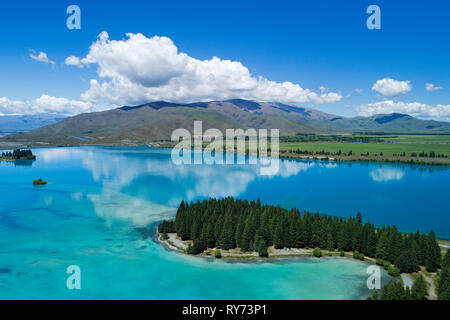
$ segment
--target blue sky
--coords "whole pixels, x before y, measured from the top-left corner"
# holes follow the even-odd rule
[[[0,114],[12,113],[15,106],[22,106],[16,113],[37,112],[42,109],[33,106],[34,100],[44,95],[88,103],[87,110],[100,103],[103,108],[123,102],[134,103],[155,96],[153,91],[133,93],[133,97],[119,93],[100,102],[80,96],[92,86],[90,79],[97,79],[99,83],[108,82],[109,87],[121,92],[123,88],[113,88],[113,84],[126,73],[127,82],[137,78],[123,70],[106,70],[110,65],[101,67],[104,55],[98,56],[96,61],[82,67],[69,66],[64,63],[67,56],[85,57],[101,32],[106,31],[110,40],[127,40],[126,33],[141,34],[150,39],[154,36],[168,36],[179,51],[199,61],[208,60],[215,56],[223,60],[238,61],[247,68],[253,80],[260,76],[281,85],[287,81],[320,95],[328,92],[337,93],[341,98],[324,102],[314,98],[294,98],[284,101],[340,115],[354,116],[360,113],[367,115],[379,111],[404,111],[421,118],[450,119],[450,21],[448,17],[450,6],[449,1],[368,1],[358,0],[336,1],[154,1],[10,1],[3,4],[0,13],[0,31],[3,44],[0,53],[0,96],[4,101],[0,108]],[[373,3],[381,8],[381,30],[369,30],[366,26],[366,8]],[[81,30],[69,30],[66,26],[66,9],[72,3],[81,8]],[[399,82],[381,82],[380,87],[401,86],[400,94],[384,94],[371,88],[381,79],[392,79]],[[214,93],[203,92],[193,95],[179,95],[172,100],[206,99]],[[245,97],[279,97],[267,93],[267,86],[263,86],[258,92],[247,92]],[[30,58],[30,54],[37,55],[42,50],[54,64],[37,61]],[[142,63],[146,63],[146,72],[153,73],[146,59],[154,59],[146,56]],[[97,71],[101,69],[114,76],[101,77]],[[434,84],[436,90],[426,91],[426,83]],[[67,111],[59,102],[55,110]],[[142,83],[135,83],[133,90],[140,90]],[[70,113],[76,113],[76,104],[70,108]],[[170,101],[170,95],[164,93],[163,98]],[[223,96],[236,91],[234,87]],[[328,90],[320,91],[321,86]]]

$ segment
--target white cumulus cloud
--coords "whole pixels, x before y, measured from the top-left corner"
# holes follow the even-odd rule
[[[385,78],[383,79],[377,80],[371,89],[381,94],[386,97],[396,97],[404,94],[412,90],[412,86],[410,81],[400,81],[390,78]]]
[[[443,105],[439,104],[435,106],[425,104],[417,102],[395,102],[391,100],[387,100],[385,101],[381,101],[364,105],[358,107],[359,114],[365,116],[369,116],[377,114],[384,114],[397,113],[408,114],[415,117],[428,119],[430,118],[434,119],[438,119],[446,121],[450,121],[450,105]]]
[[[72,56],[70,56],[65,59],[65,64],[71,66],[76,66],[80,68],[84,66],[83,65],[78,57]]]
[[[439,86],[435,86],[434,84],[430,83],[426,83],[425,87],[427,91],[434,91],[443,89],[443,88]]]
[[[217,57],[206,60],[199,60],[179,51],[170,38],[156,36],[149,38],[139,33],[135,34],[129,33],[126,39],[118,40],[110,40],[108,34],[104,30],[90,47],[88,54],[83,58],[71,56],[66,59],[65,64],[75,66],[81,66],[96,65],[99,79],[91,79],[89,89],[80,96],[83,100],[95,103],[102,103],[112,105],[129,105],[158,100],[166,100],[178,102],[221,100],[236,98],[250,99],[261,101],[274,101],[288,103],[298,103],[311,102],[319,104],[337,102],[343,98],[339,93],[324,91],[317,93],[292,82],[275,82],[262,77],[254,77],[241,62],[221,59]]]
[[[17,101],[11,100],[5,97],[0,97],[0,115],[15,115],[32,114],[53,113],[67,115],[73,115],[81,113],[95,111],[97,108],[88,102],[82,101],[70,100],[66,98],[54,97],[44,94],[40,97],[35,99],[22,101]]]
[[[41,51],[36,55],[34,50],[31,51],[33,52],[29,54],[29,57],[34,60],[37,61],[50,64],[53,65],[55,65],[55,62],[49,59],[46,53]]]

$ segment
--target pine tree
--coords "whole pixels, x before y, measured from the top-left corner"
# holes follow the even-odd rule
[[[417,260],[416,256],[412,250],[410,250],[403,252],[395,261],[395,265],[399,268],[400,272],[409,273],[416,272],[420,270]]]
[[[268,257],[268,250],[267,245],[264,239],[263,238],[259,238],[257,242],[258,242],[258,253],[260,257]]]
[[[206,225],[205,239],[207,247],[211,248],[215,246],[215,242],[214,231],[214,227],[211,221]]]
[[[219,240],[221,233],[222,235],[222,231],[224,220],[224,216],[219,211],[217,214],[218,217],[216,222],[214,226],[214,236],[216,243],[216,245],[220,245],[219,244],[218,238]]]
[[[275,228],[274,239],[274,244],[276,249],[281,249],[285,247],[284,238],[284,234],[283,225],[281,221],[280,220]]]
[[[362,226],[362,216],[360,212],[358,212],[356,218],[356,223],[360,226]]]
[[[339,251],[351,251],[352,249],[352,236],[351,227],[349,223],[341,225],[341,227],[339,233],[338,243],[338,247]]]
[[[404,295],[403,300],[411,300],[411,291],[409,286],[406,286],[405,290],[404,291]]]
[[[442,269],[439,275],[439,279],[437,291],[439,300],[450,300],[450,250],[448,249],[444,258],[442,262]]]
[[[427,236],[423,234],[421,235],[417,233],[416,237],[417,239],[417,248],[418,246],[417,253],[418,261],[420,265],[425,265],[426,261],[426,257],[428,253],[427,250]]]
[[[381,297],[380,295],[380,300],[402,300],[404,296],[404,289],[400,282],[393,280],[391,280],[387,285],[382,288]]]
[[[353,250],[362,252],[363,251],[362,247],[363,247],[362,243],[363,245],[362,230],[361,232],[357,227],[353,235],[352,248]]]
[[[380,300],[380,296],[377,290],[374,290],[371,296],[368,297],[367,300]]]
[[[241,218],[239,218],[238,223],[236,227],[235,235],[235,239],[236,245],[240,247],[241,245],[241,241],[243,233],[244,227],[244,223],[243,223]]]
[[[311,240],[312,234],[312,228],[310,219],[310,215],[307,213],[305,211],[303,217],[304,215],[303,230],[303,234],[304,244],[305,246],[310,248],[313,247]]]
[[[328,226],[326,223],[326,221],[321,221],[320,225],[319,234],[320,240],[319,245],[321,249],[326,249],[328,244]]]
[[[296,223],[295,224],[295,220],[291,219],[290,218],[289,225],[289,237],[288,246],[291,247],[296,247],[296,244],[299,237],[299,235]]]
[[[426,300],[428,294],[427,285],[422,275],[420,275],[414,282],[412,287],[411,290],[411,299],[416,300]]]
[[[428,272],[435,272],[440,267],[441,257],[441,253],[440,248],[436,240],[434,231],[431,231],[428,236],[427,239],[426,247],[427,249],[427,253],[425,259],[425,265]]]
[[[387,255],[386,260],[393,262],[395,261],[396,257],[400,254],[402,247],[402,238],[400,233],[398,233],[396,228],[394,225],[388,233],[388,239],[386,248],[387,252],[386,251]]]
[[[253,246],[254,236],[252,232],[252,228],[250,224],[251,223],[246,223],[246,225],[244,228],[243,234],[241,240],[241,249],[244,251],[249,251],[254,249]]]
[[[387,233],[385,232],[384,231],[381,235],[377,245],[376,252],[376,257],[377,259],[388,260],[388,252],[387,254],[388,248],[388,242]]]
[[[303,248],[305,245],[304,240],[304,236],[302,230],[302,224],[299,220],[296,224],[296,229],[294,241],[294,247],[297,248]]]
[[[335,249],[335,244],[333,240],[333,229],[332,224],[330,224],[328,225],[328,229],[327,242],[326,249],[330,251],[334,251]]]

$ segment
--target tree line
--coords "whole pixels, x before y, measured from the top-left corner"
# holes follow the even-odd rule
[[[278,249],[285,248],[318,248],[331,251],[337,250],[342,252],[357,251],[359,255],[376,258],[379,265],[394,264],[397,270],[392,273],[419,271],[420,266],[425,266],[429,272],[435,272],[441,265],[441,252],[433,230],[427,235],[417,232],[408,234],[399,232],[395,226],[388,226],[376,227],[368,222],[363,224],[361,214],[346,219],[305,211],[301,213],[297,208],[285,209],[278,206],[262,205],[259,199],[255,201],[240,200],[229,197],[221,199],[212,199],[190,203],[182,201],[177,211],[175,220],[163,221],[159,226],[159,233],[176,233],[184,240],[193,240],[193,246],[189,248],[189,253],[198,254],[209,248],[233,249],[239,247],[243,251],[257,251],[262,256],[267,256],[267,247],[272,246]]]
[[[14,152],[2,152],[1,156],[3,157],[1,158],[10,158],[16,160],[25,159],[29,159],[34,157],[31,150],[26,150],[16,149],[12,151]]]
[[[424,277],[420,274],[415,280],[411,288],[407,287],[405,288],[398,280],[391,280],[387,285],[382,288],[381,292],[374,290],[372,294],[367,300],[426,300],[428,297],[428,287]],[[442,262],[442,267],[441,271],[438,275],[437,295],[439,300],[450,300],[450,250],[448,250]]]
[[[356,136],[327,135],[302,134],[298,134],[295,136],[280,136],[280,142],[294,143],[297,142],[340,142],[351,143],[358,142],[362,143],[377,142],[383,142],[384,140],[376,137]]]
[[[336,152],[325,151],[325,150],[314,151],[303,149],[290,149],[288,150],[282,150],[281,153],[285,153],[305,155],[313,155],[336,156],[355,156],[356,154],[351,150],[344,152],[340,149]],[[433,151],[429,152],[430,153],[422,152],[419,153],[415,152],[410,153],[410,157],[429,158],[448,158],[448,156],[444,154],[440,154]],[[407,157],[406,151],[402,153],[393,153],[392,156],[399,157]],[[360,153],[360,156],[364,156],[368,157],[372,155],[368,152],[364,153]],[[374,153],[373,156],[384,156],[383,152],[378,153]]]
[[[427,300],[428,296],[428,290],[426,282],[422,275],[419,275],[413,284],[411,288],[408,286],[405,288],[400,281],[392,280],[386,285],[381,289],[381,292],[374,290],[371,296],[366,300]]]
[[[446,254],[442,262],[441,272],[439,273],[438,278],[437,292],[439,301],[440,300],[450,300],[450,249],[448,249]]]

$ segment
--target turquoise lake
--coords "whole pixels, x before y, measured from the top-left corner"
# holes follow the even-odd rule
[[[361,212],[364,220],[379,225],[395,224],[402,231],[435,231],[438,237],[450,239],[450,203],[448,193],[450,171],[446,167],[366,163],[341,163],[282,160],[278,174],[274,176],[260,176],[258,165],[176,165],[172,163],[169,150],[140,147],[82,147],[35,149],[37,160],[32,163],[0,163],[0,299],[365,299],[370,293],[366,286],[368,264],[345,258],[299,258],[250,262],[231,262],[203,259],[170,251],[154,241],[153,234],[157,221],[174,217],[179,201],[229,196],[252,200],[260,197],[263,202],[345,217]],[[66,286],[66,267],[77,264],[81,269],[81,290],[68,290]],[[49,182],[47,186],[33,187],[31,182],[39,177]],[[390,279],[383,271],[383,284]]]

